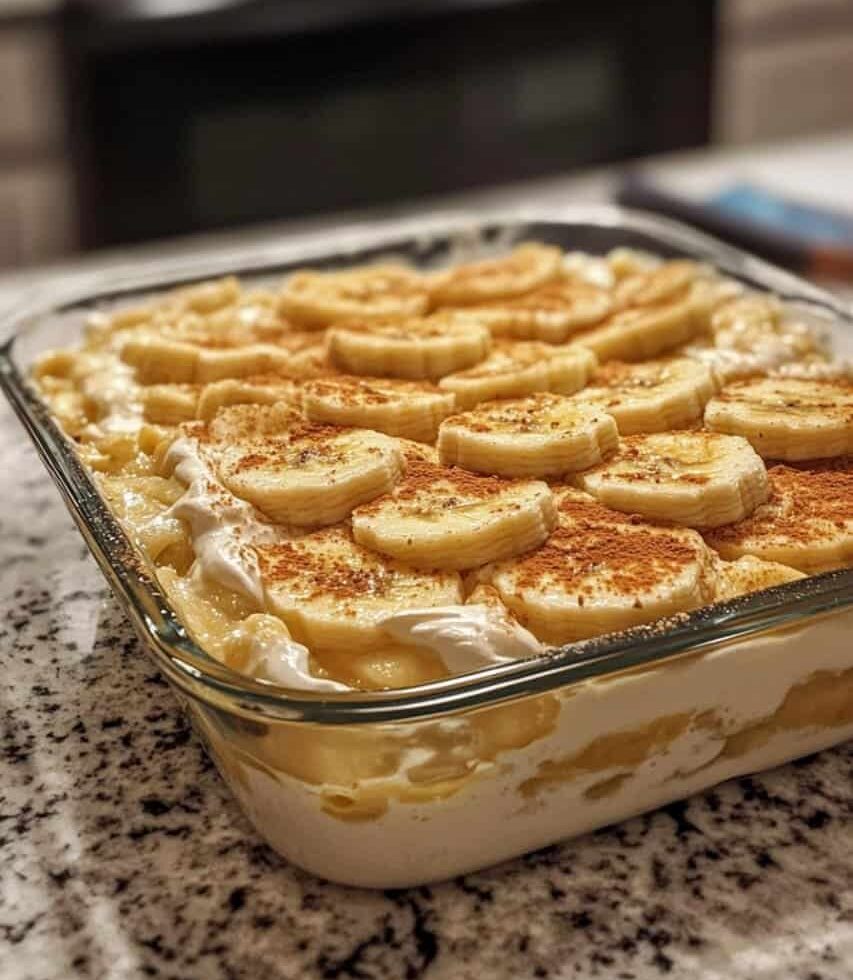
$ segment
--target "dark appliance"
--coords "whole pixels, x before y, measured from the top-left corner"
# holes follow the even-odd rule
[[[578,3],[564,0],[282,0],[262,2],[184,1],[167,17],[167,0],[79,0],[66,11],[63,32],[73,136],[73,156],[83,247],[95,247],[458,191],[708,142],[714,16],[712,0]]]

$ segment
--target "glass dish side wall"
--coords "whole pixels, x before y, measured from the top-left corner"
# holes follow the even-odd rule
[[[347,884],[381,888],[417,885],[471,871],[644,812],[731,778],[771,767],[853,737],[853,652],[848,639],[853,623],[852,609],[829,614],[793,628],[779,629],[650,666],[595,678],[558,690],[436,720],[334,727],[275,721],[261,724],[193,699],[190,715],[227,783],[260,834],[287,859],[321,877]]]

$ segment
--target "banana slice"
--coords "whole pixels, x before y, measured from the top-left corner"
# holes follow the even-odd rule
[[[578,484],[607,506],[625,512],[692,527],[715,527],[741,520],[767,499],[769,488],[764,463],[745,439],[702,431],[681,431],[623,437],[615,454],[606,462],[578,476]]]
[[[162,425],[175,425],[195,418],[201,389],[199,385],[183,384],[157,384],[140,389],[144,418],[149,422]]]
[[[434,380],[477,363],[486,357],[491,347],[491,339],[488,329],[480,324],[456,322],[441,316],[404,320],[385,320],[374,323],[350,322],[331,329],[328,335],[328,352],[331,362],[337,367],[354,374],[376,377],[393,377],[418,380]]]
[[[232,274],[215,280],[211,280],[178,288],[165,297],[167,304],[182,310],[191,310],[198,313],[207,314],[223,308],[238,301],[241,293],[240,281]]]
[[[439,382],[439,387],[455,393],[459,408],[469,408],[484,401],[520,396],[540,391],[551,391],[564,394],[569,394],[582,388],[597,363],[594,353],[582,347],[557,346],[539,342],[496,341],[488,357],[472,368],[445,376]]]
[[[723,558],[733,560],[749,554],[766,561],[785,564],[808,574],[814,574],[853,564],[853,460],[844,458],[806,467],[771,466],[768,471],[771,495],[746,520],[706,533],[706,540]]]
[[[619,308],[653,306],[671,302],[677,298],[683,298],[700,273],[700,267],[694,262],[687,260],[674,260],[661,263],[653,268],[637,271],[620,279],[614,290],[614,297],[616,304]]]
[[[575,280],[565,279],[550,283],[532,292],[512,299],[453,310],[453,316],[461,322],[472,321],[486,325],[494,336],[541,341],[554,344],[562,343],[574,332],[591,326],[603,320],[612,310],[612,300],[606,290]]]
[[[553,477],[595,466],[616,448],[619,436],[612,417],[593,407],[587,407],[563,396],[541,392],[523,399],[485,403],[465,413],[449,417],[440,425],[438,445],[441,461],[447,465],[455,465],[478,472],[511,477]]]
[[[433,276],[430,285],[430,294],[434,306],[466,306],[505,299],[527,293],[551,281],[559,278],[561,274],[562,253],[559,248],[535,243],[525,243],[516,247],[509,255],[494,259],[457,265]]]
[[[696,314],[703,326],[703,330],[710,331],[714,316],[720,310],[734,300],[744,295],[745,287],[738,281],[714,274],[708,274],[698,277],[690,286],[688,296],[694,307]]]
[[[438,452],[434,445],[398,437],[397,442],[400,449],[407,464],[411,460],[418,462],[425,462],[437,465],[440,463]]]
[[[463,600],[460,577],[452,572],[427,573],[416,571],[360,546],[343,526],[317,531],[291,541],[256,547],[266,597],[271,610],[283,619],[295,639],[316,651],[349,651],[353,653],[367,653],[391,642],[378,623],[387,616],[410,609],[457,604]]]
[[[544,483],[529,481],[509,481],[474,475],[459,469],[439,466],[409,456],[406,462],[406,474],[391,493],[355,510],[352,519],[354,537],[358,543],[420,568],[450,570],[467,569],[516,555],[536,547],[544,541],[556,521],[551,491]]]
[[[289,406],[242,405],[221,410],[209,426],[209,438],[216,443],[216,467],[221,480],[233,494],[251,503],[274,521],[293,526],[321,526],[336,523],[346,518],[355,507],[389,491],[403,471],[403,456],[393,439],[376,432],[305,423]]]
[[[550,391],[569,395],[584,386],[597,362],[594,354],[584,348],[557,347],[537,342],[497,342],[486,359],[474,367],[446,376],[439,381],[439,388],[455,394],[457,407],[468,410],[481,402],[504,398],[518,397],[540,391]]]
[[[373,379],[343,376],[334,378],[306,382],[302,387],[302,406],[305,414],[310,421],[362,427],[421,442],[435,442],[440,422],[454,411],[455,397],[427,383],[388,379]]]
[[[610,360],[637,361],[653,357],[687,342],[700,330],[702,325],[692,300],[688,298],[656,306],[641,307],[619,310],[599,325],[575,334],[571,342],[591,349],[601,362]]]
[[[501,563],[490,569],[490,580],[509,609],[542,642],[558,645],[646,623],[668,615],[692,610],[712,601],[714,594],[714,573],[712,556],[699,534],[689,529],[656,526],[607,508],[580,491],[567,490],[560,493],[558,508],[559,526],[540,549],[519,561]]]
[[[608,362],[596,372],[586,388],[575,397],[579,403],[595,407],[613,417],[621,434],[625,435],[684,428],[700,421],[706,404],[718,388],[709,366],[687,358],[678,358],[632,364],[616,361]]]
[[[661,266],[663,261],[659,256],[644,250],[621,246],[613,249],[607,254],[606,259],[611,270],[616,280],[620,281],[632,276],[652,271]]]
[[[206,385],[198,398],[196,417],[207,421],[213,418],[221,408],[243,404],[253,404],[270,405],[279,402],[294,402],[297,397],[297,387],[293,381],[277,375],[259,375],[238,379],[227,379]]]
[[[330,360],[325,339],[293,354],[288,363],[288,375],[302,381],[337,376],[343,374]],[[320,335],[315,333],[315,337]]]
[[[707,404],[704,421],[710,429],[744,436],[764,458],[794,461],[833,457],[853,453],[853,383],[845,379],[808,380],[787,377],[783,378],[754,378],[732,383]]]
[[[403,318],[417,316],[426,312],[429,301],[424,280],[417,272],[403,265],[381,264],[340,271],[326,272],[307,270],[295,273],[287,280],[279,296],[279,309],[295,322],[308,329],[319,329],[342,320],[357,318],[363,320],[392,317]]]
[[[805,578],[804,574],[793,567],[776,562],[768,562],[750,555],[745,555],[733,561],[720,561],[717,566],[715,601],[722,601],[753,592]]]

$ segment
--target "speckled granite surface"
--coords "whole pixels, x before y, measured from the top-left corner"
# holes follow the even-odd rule
[[[156,671],[141,651],[22,431],[5,406],[0,407],[0,648],[2,704],[2,766],[0,776],[0,973],[5,980],[75,980],[79,978],[371,978],[678,977],[838,980],[853,977],[853,745],[757,777],[739,780],[683,804],[448,884],[404,892],[370,893],[328,885],[288,866],[259,841],[234,804]]]

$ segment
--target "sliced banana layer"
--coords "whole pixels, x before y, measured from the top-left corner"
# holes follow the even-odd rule
[[[558,508],[559,526],[540,549],[519,561],[499,563],[491,571],[491,582],[516,618],[542,642],[558,645],[652,621],[660,617],[691,610],[712,600],[714,592],[713,560],[700,535],[688,529],[655,526],[601,506],[594,499],[576,490],[562,491]]]
[[[749,554],[769,562],[779,562],[811,575],[853,564],[853,459],[839,459],[803,467],[773,466],[768,469],[770,496],[747,520],[706,533],[706,541],[726,559],[736,559]]]
[[[434,380],[476,364],[488,355],[491,345],[491,337],[487,328],[475,322],[455,322],[447,317],[436,316],[428,318],[401,320],[397,319],[383,320],[375,323],[349,322],[330,330],[328,336],[328,352],[331,363],[352,374],[375,377],[391,377],[419,380]]]
[[[688,341],[701,329],[702,324],[691,299],[687,298],[662,305],[624,309],[612,315],[599,325],[577,333],[571,342],[582,345],[593,351],[601,362],[611,360],[638,361],[657,356]]]
[[[826,458],[853,453],[853,383],[846,379],[808,380],[788,378],[754,378],[730,384],[716,397],[709,402],[705,414],[706,425],[713,430],[744,436],[764,458],[792,461]]]
[[[766,561],[747,554],[733,561],[720,561],[717,566],[715,601],[721,601],[801,579],[806,576],[793,567],[776,562]]]
[[[471,408],[481,402],[504,398],[518,397],[536,392],[547,391],[569,394],[583,387],[597,362],[594,353],[583,348],[558,347],[536,342],[502,342],[498,341],[487,358],[474,367],[446,376],[439,381],[439,388],[455,394],[457,406],[462,409]]]
[[[125,344],[121,353],[122,360],[136,369],[137,379],[143,384],[166,383],[206,383],[225,378],[235,378],[258,374],[283,372],[286,368],[291,354],[284,348],[268,344],[253,344],[234,348],[212,349],[165,337],[141,337],[132,339]]]
[[[508,300],[467,307],[454,311],[454,316],[462,321],[470,319],[488,326],[493,335],[500,337],[534,340],[555,344],[563,343],[571,334],[601,321],[611,312],[613,304],[606,290],[576,280],[562,279],[548,284],[530,293]]]
[[[439,432],[438,448],[442,463],[480,472],[510,477],[554,477],[594,466],[617,448],[618,434],[614,419],[598,409],[580,404],[564,396],[541,392],[518,400],[489,402],[462,414],[451,416],[442,423]]]
[[[595,407],[613,416],[621,434],[625,435],[684,428],[700,421],[706,404],[717,388],[711,369],[705,365],[687,358],[676,358],[671,360],[651,361],[635,364],[612,361],[601,367],[593,376],[588,386],[575,397],[579,403]]]
[[[227,379],[206,385],[198,398],[197,417],[204,420],[211,420],[221,408],[235,405],[250,404],[270,405],[280,402],[294,402],[297,397],[297,387],[293,381],[277,375],[258,375],[239,379]]]
[[[561,276],[562,251],[558,248],[536,243],[526,243],[518,246],[508,255],[499,258],[463,264],[435,274],[430,282],[430,292],[433,306],[464,306],[501,300],[527,293]]]
[[[354,537],[358,543],[420,568],[452,570],[467,569],[520,554],[541,544],[555,524],[556,518],[551,492],[545,483],[530,481],[510,481],[475,475],[460,469],[440,466],[409,456],[406,462],[406,474],[391,493],[355,510],[352,519]]]
[[[340,271],[326,272],[307,270],[295,273],[286,282],[279,295],[279,308],[287,316],[306,329],[320,329],[338,321],[353,318],[364,320],[389,317],[410,317],[425,313],[429,302],[423,278],[415,271],[403,265],[383,264]]]
[[[682,431],[623,437],[615,454],[604,463],[578,476],[578,484],[607,506],[623,512],[640,514],[648,518],[693,527],[716,527],[743,519],[768,498],[769,488],[764,463],[745,439],[702,431]]]
[[[262,406],[244,405],[221,410],[209,427],[209,437],[216,442],[216,467],[221,480],[233,494],[251,503],[270,518],[285,525],[320,526],[336,523],[348,517],[353,508],[391,489],[403,470],[402,453],[394,440],[378,432],[306,423],[297,412],[285,405]]]
[[[256,548],[265,594],[271,610],[282,618],[296,640],[317,651],[348,651],[359,655],[390,643],[390,638],[378,624],[384,618],[411,608],[422,608],[461,603],[462,591],[459,575],[451,572],[430,573],[418,572],[358,545],[344,526],[317,531],[291,541]]]
[[[440,422],[454,411],[455,398],[452,392],[444,392],[427,383],[390,379],[375,379],[344,376],[307,382],[302,387],[302,406],[306,416],[311,421],[362,427],[421,442],[435,442]]]

